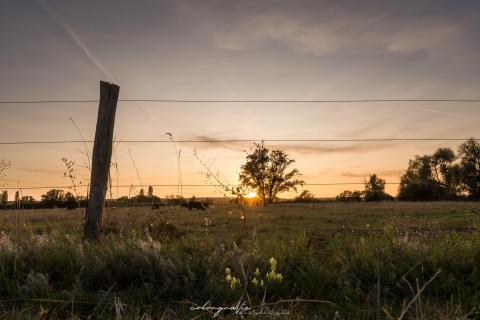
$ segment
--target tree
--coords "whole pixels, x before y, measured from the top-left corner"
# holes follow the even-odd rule
[[[480,144],[476,139],[471,138],[459,146],[458,153],[460,160],[462,183],[466,192],[468,192],[469,196],[475,199],[480,199]]]
[[[295,198],[294,202],[312,202],[315,198],[315,196],[308,190],[303,190],[301,194]]]
[[[61,205],[64,200],[64,191],[62,190],[55,189],[51,189],[41,196],[41,201],[42,203],[45,207],[54,208],[60,205]]]
[[[298,169],[288,169],[295,161],[288,156],[285,152],[278,150],[271,151],[262,143],[256,143],[254,152],[247,155],[246,163],[241,166],[241,172],[239,178],[241,185],[248,189],[255,189],[257,193],[264,205],[271,204],[276,199],[278,194],[291,190],[297,191],[296,186],[304,186],[304,181],[299,179],[300,174]]]
[[[149,199],[153,198],[154,194],[153,193],[153,187],[151,186],[148,187],[148,192],[147,194],[148,198],[151,198]]]
[[[385,193],[385,184],[386,184],[385,180],[380,178],[376,174],[370,176],[369,181],[365,181],[365,186],[364,197],[365,201],[375,201],[392,200],[393,197]]]
[[[409,161],[408,167],[405,173],[401,178],[399,189],[399,198],[403,200],[443,200],[454,199],[459,196],[461,183],[461,167],[455,163],[456,157],[453,151],[448,148],[440,148],[435,151],[433,155],[416,156],[415,159]]]
[[[0,198],[0,205],[4,208],[6,208],[8,203],[8,192],[9,191],[5,190],[1,193]]]
[[[22,196],[20,201],[24,204],[30,204],[36,201],[35,200],[32,196]]]
[[[336,201],[349,202],[361,202],[362,200],[363,192],[358,190],[352,191],[346,190],[336,196]]]
[[[142,199],[145,195],[145,193],[143,187],[141,190],[140,188],[139,195]]]
[[[79,203],[77,197],[71,193],[70,192],[66,192],[63,198],[63,202],[64,206],[70,209],[79,207]]]

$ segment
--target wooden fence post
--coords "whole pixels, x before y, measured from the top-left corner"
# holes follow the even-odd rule
[[[102,81],[100,83],[100,97],[94,144],[93,148],[90,187],[89,195],[85,218],[84,235],[85,239],[90,240],[94,240],[99,237],[102,218],[108,182],[108,177],[110,168],[113,145],[113,136],[116,108],[120,89],[117,85]]]

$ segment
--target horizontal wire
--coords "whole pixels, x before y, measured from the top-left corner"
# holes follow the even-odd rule
[[[222,185],[214,184],[181,184],[183,185],[175,184],[145,184],[143,185],[112,185],[112,188],[134,188],[150,186],[155,187],[176,187],[180,186],[185,187],[222,187]],[[33,187],[35,186],[27,187],[4,187],[0,189],[4,190],[23,190],[46,189],[71,189],[74,187],[71,185],[67,186],[43,186]],[[304,186],[320,186],[355,185],[364,185],[366,182],[347,182],[345,183],[305,183]],[[401,183],[397,182],[387,182],[384,184],[391,185],[397,185]],[[79,185],[75,188],[82,188],[88,187],[88,185]],[[238,185],[228,185],[231,187],[234,187]]]
[[[148,102],[171,103],[366,103],[389,102],[398,102],[402,103],[419,102],[447,102],[470,103],[480,102],[480,99],[346,99],[338,100],[334,99],[310,100],[279,100],[275,99],[257,100],[230,100],[226,99],[214,100],[206,100],[198,99],[200,100],[177,99],[118,99],[119,102]],[[0,104],[36,104],[59,103],[98,103],[99,99],[88,99],[84,100],[24,100],[0,101]]]
[[[365,139],[236,139],[214,140],[175,140],[176,143],[231,143],[254,142],[258,142],[262,141],[267,142],[376,142],[399,141],[465,141],[471,138],[369,138]],[[0,145],[11,145],[34,144],[62,144],[85,143],[93,143],[93,140],[53,140],[51,141],[0,141]],[[117,140],[113,143],[172,143],[172,140]],[[480,139],[473,139],[479,141]]]

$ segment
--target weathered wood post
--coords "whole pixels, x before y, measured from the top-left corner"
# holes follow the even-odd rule
[[[90,240],[94,240],[99,237],[103,211],[107,189],[108,177],[110,168],[113,145],[113,137],[116,108],[120,89],[117,85],[102,81],[100,83],[100,97],[94,144],[93,148],[90,187],[89,196],[85,218],[84,235],[85,239]]]

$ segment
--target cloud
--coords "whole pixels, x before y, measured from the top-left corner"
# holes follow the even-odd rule
[[[368,177],[372,174],[374,173],[381,177],[384,176],[401,176],[406,171],[403,169],[394,169],[390,170],[373,170],[369,172],[364,171],[362,172],[344,171],[338,172],[338,175],[344,177],[359,178]]]
[[[432,53],[449,48],[458,48],[464,33],[464,29],[462,25],[443,18],[418,19],[412,18],[402,20],[396,19],[392,14],[373,12],[338,12],[334,10],[328,14],[313,18],[303,15],[277,10],[262,13],[246,15],[229,24],[229,26],[215,29],[214,34],[214,42],[218,47],[230,50],[243,50],[263,46],[269,43],[279,43],[299,52],[318,56],[342,50],[367,51],[379,51],[397,53],[408,53],[424,50]]]
[[[359,142],[354,144],[350,144],[347,142],[339,142],[335,143],[325,142],[265,142],[266,146],[271,149],[277,149],[304,155],[313,154],[320,154],[351,153],[365,153],[388,148],[396,142],[385,141],[387,142]],[[235,141],[240,139],[238,138],[219,139],[203,135],[192,137],[191,140],[209,141],[200,143],[183,142],[182,145],[188,146],[199,149],[225,149],[238,152],[250,151],[253,144],[252,142],[240,141]]]
[[[457,113],[451,112],[447,112],[439,110],[424,108],[420,108],[419,110],[430,113],[432,113],[444,115],[448,117],[460,118],[469,119],[477,119],[480,117],[468,115]]]

